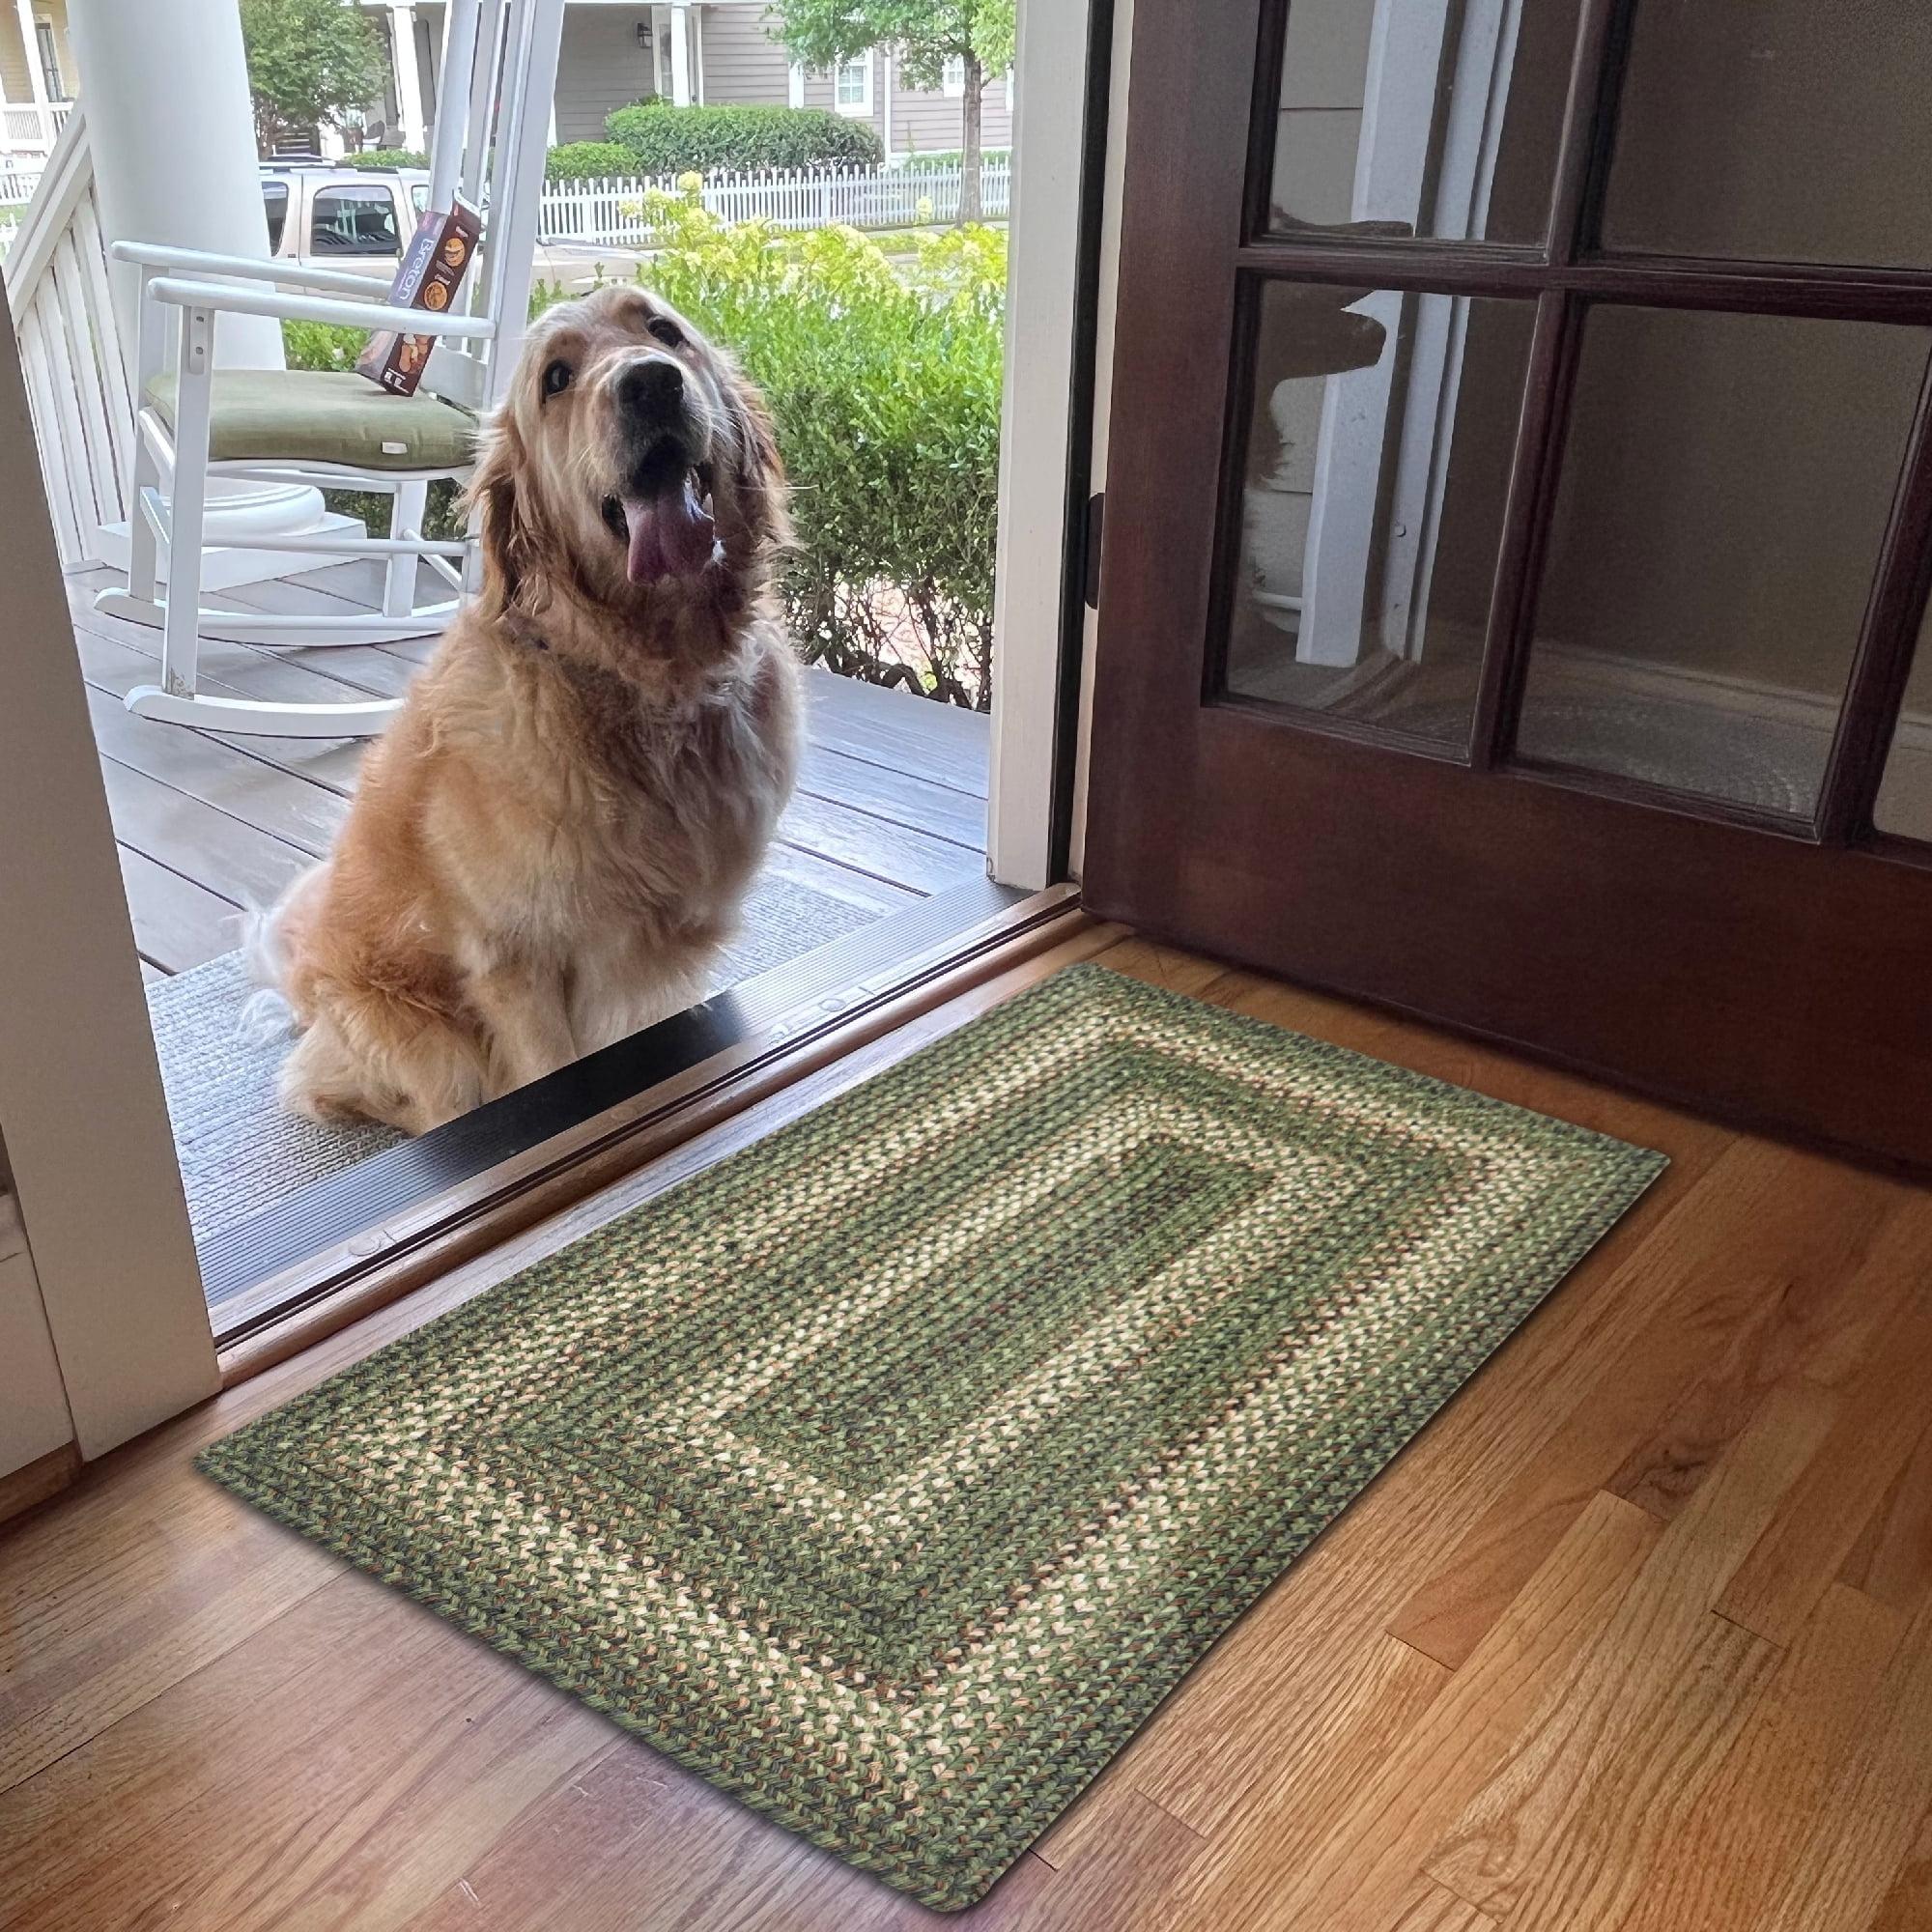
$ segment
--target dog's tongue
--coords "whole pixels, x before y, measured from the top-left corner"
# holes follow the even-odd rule
[[[688,471],[650,497],[627,497],[621,499],[628,529],[627,576],[634,584],[655,584],[669,577],[688,578],[697,575],[711,562],[716,542],[714,520],[698,499]]]

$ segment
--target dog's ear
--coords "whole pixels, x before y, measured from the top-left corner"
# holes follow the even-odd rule
[[[483,606],[489,612],[497,613],[514,603],[521,588],[528,548],[519,500],[517,479],[524,467],[523,444],[512,416],[506,411],[484,431],[477,463],[465,496],[465,510],[477,516],[484,576]]]

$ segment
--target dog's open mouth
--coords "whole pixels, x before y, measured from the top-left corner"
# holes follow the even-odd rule
[[[661,444],[639,469],[626,492],[602,498],[602,518],[615,538],[626,546],[626,573],[632,584],[654,585],[670,579],[687,580],[697,577],[713,562],[718,543],[713,513],[711,467],[707,464],[685,465],[675,459],[664,460],[667,445]]]

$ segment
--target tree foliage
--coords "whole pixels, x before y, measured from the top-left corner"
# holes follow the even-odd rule
[[[264,153],[323,126],[340,127],[349,113],[383,96],[389,68],[380,35],[358,8],[334,0],[241,0],[241,15],[258,139]]]
[[[916,87],[940,87],[950,62],[960,62],[965,81],[961,99],[962,222],[976,221],[980,213],[980,125],[985,79],[1011,67],[1015,54],[1015,0],[774,0],[772,32],[795,64],[825,70],[884,44],[895,48],[901,75]]]

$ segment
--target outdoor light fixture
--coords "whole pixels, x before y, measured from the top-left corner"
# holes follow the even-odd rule
[[[636,35],[638,43],[640,48],[647,48],[651,43],[651,31],[649,23],[639,19],[636,24]]]

